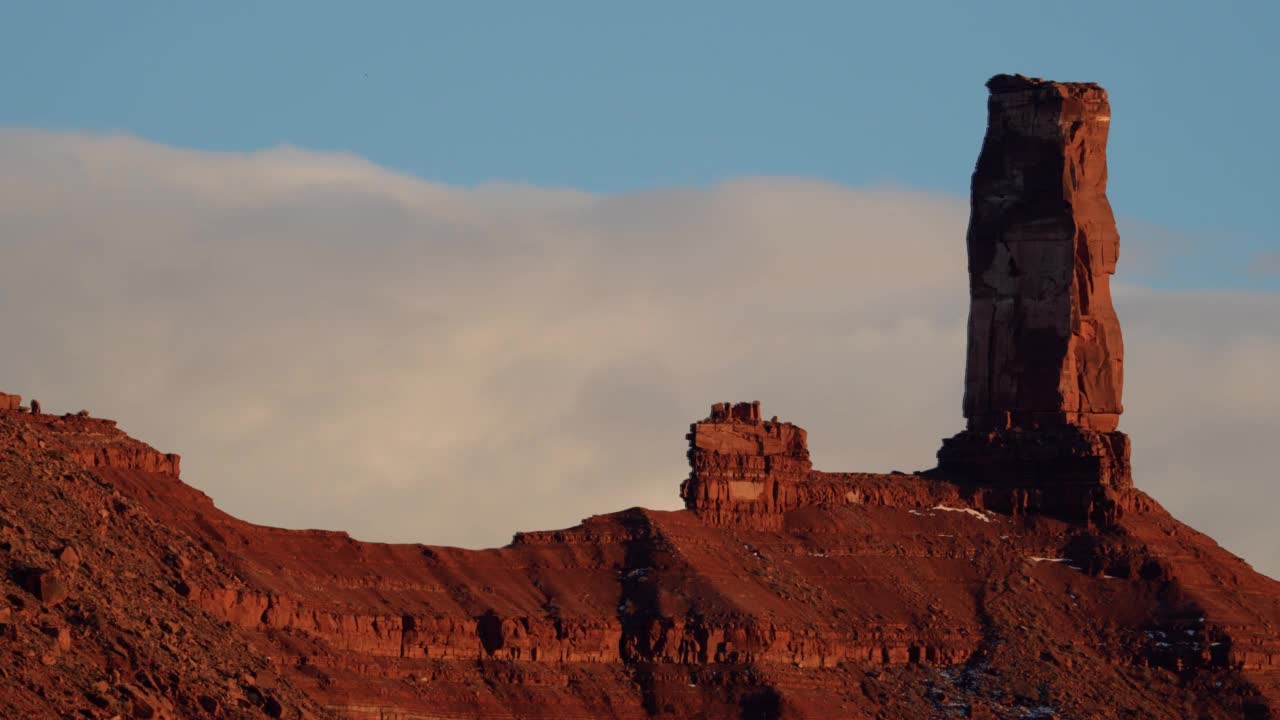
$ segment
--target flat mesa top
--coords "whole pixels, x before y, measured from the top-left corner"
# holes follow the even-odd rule
[[[1061,82],[1029,77],[1018,74],[997,74],[987,81],[986,86],[992,94],[996,94],[1022,92],[1030,90],[1052,90],[1068,94],[1087,93],[1100,93],[1105,96],[1106,90],[1096,83],[1088,82]]]

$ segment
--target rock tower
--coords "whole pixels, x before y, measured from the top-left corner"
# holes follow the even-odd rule
[[[1122,407],[1123,343],[1108,284],[1118,258],[1119,238],[1106,192],[1107,172],[1105,149],[1111,117],[1106,91],[1096,84],[1052,82],[1020,76],[998,75],[989,80],[988,127],[972,181],[970,221],[967,234],[970,309],[963,409],[968,429],[945,442],[938,455],[940,470],[962,481],[1023,490],[1010,494],[1010,502],[1077,520],[1104,523],[1113,521],[1120,510],[1105,490],[1130,487],[1128,437],[1116,430]]]

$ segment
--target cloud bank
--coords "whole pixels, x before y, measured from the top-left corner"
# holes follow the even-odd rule
[[[796,178],[743,179],[707,189],[679,188],[611,196],[513,185],[451,187],[389,172],[356,157],[282,148],[245,155],[176,150],[128,137],[4,130],[0,132],[0,383],[59,412],[88,408],[163,449],[183,453],[185,477],[234,515],[272,525],[345,529],[362,539],[479,546],[505,543],[516,530],[568,526],[590,514],[634,506],[676,508],[678,482],[686,475],[684,431],[715,400],[762,399],[765,411],[806,426],[817,467],[833,470],[912,470],[930,467],[940,439],[959,430],[966,294],[963,199],[890,188],[856,189]],[[1280,433],[1280,295],[1154,291],[1124,281],[1149,271],[1141,229],[1124,239],[1117,299],[1128,345],[1125,429],[1134,436],[1136,482],[1174,512],[1273,576],[1280,576],[1275,514],[1280,495],[1266,449]]]
[[[1280,252],[1265,252],[1255,254],[1250,260],[1248,271],[1252,274],[1258,276],[1280,276]]]

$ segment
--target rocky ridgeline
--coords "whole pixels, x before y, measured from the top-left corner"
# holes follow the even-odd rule
[[[817,473],[779,481],[796,506],[738,512],[733,503],[762,503],[754,489],[721,508],[720,521],[692,512],[628,511],[591,518],[573,529],[522,534],[507,548],[480,551],[357,542],[343,533],[281,530],[250,525],[218,512],[206,498],[162,470],[83,465],[71,446],[146,450],[103,422],[8,413],[0,418],[7,499],[0,509],[0,532],[15,581],[2,622],[33,655],[0,656],[0,680],[25,688],[21,716],[40,717],[39,704],[84,710],[86,717],[302,717],[321,706],[343,717],[641,718],[683,707],[707,717],[826,717],[949,717],[939,707],[990,719],[1052,706],[1072,718],[1117,696],[1124,708],[1171,702],[1176,713],[1200,691],[1188,679],[1223,684],[1200,717],[1245,717],[1265,705],[1259,689],[1280,670],[1278,591],[1238,561],[1171,519],[1153,503],[1105,534],[1030,514],[1019,520],[984,511],[955,483],[931,476]],[[781,466],[804,467],[803,430],[759,418],[758,405],[740,404],[736,415],[721,405],[697,431],[722,460],[708,464],[729,482],[773,483]],[[1142,668],[1145,693],[1134,689],[1124,668]],[[789,457],[782,465],[735,457]],[[756,525],[765,510],[778,518]]]
[[[57,415],[32,412],[30,407],[20,405],[22,396],[0,393],[0,410],[26,416],[28,428],[41,428],[41,434],[27,432],[20,435],[19,441],[30,446],[55,450],[59,456],[72,460],[87,468],[142,471],[180,477],[181,458],[177,454],[161,452],[145,444],[135,441],[118,428],[116,421],[91,417],[87,411]]]
[[[176,463],[116,429],[113,422],[78,416],[52,416],[20,411],[15,401],[0,413],[0,599],[0,634],[5,650],[0,656],[0,718],[318,718],[331,716],[284,680],[241,634],[191,602],[194,588],[231,583],[229,565],[145,508],[155,497],[148,489],[179,485]],[[191,490],[182,511],[197,510],[199,493]]]
[[[1149,499],[1129,486],[1108,484],[1109,477],[1128,477],[1127,442],[1120,448],[1099,445],[1119,438],[1128,441],[1121,433],[1082,433],[1059,429],[981,434],[981,443],[966,446],[972,453],[962,474],[945,461],[942,468],[906,476],[824,472],[811,469],[805,430],[791,423],[753,418],[760,405],[757,401],[714,405],[710,417],[691,425],[689,458],[692,471],[680,488],[687,509],[711,526],[777,530],[784,526],[786,513],[811,506],[874,505],[907,509],[929,508],[944,502],[1013,516],[1046,515],[1085,526],[1110,527],[1126,512],[1154,508]],[[960,441],[947,439],[939,456],[949,457]],[[1118,467],[1121,451],[1125,462]]]

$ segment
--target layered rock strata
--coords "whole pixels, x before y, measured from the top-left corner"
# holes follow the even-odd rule
[[[736,415],[719,408],[691,434],[702,435],[706,488],[744,481],[778,488],[780,502],[731,496],[678,513],[634,509],[590,518],[575,528],[519,534],[510,546],[489,550],[365,543],[338,532],[286,530],[251,525],[219,512],[208,498],[179,480],[161,454],[96,418],[6,413],[0,417],[0,563],[6,564],[0,626],[14,652],[0,654],[0,717],[265,717],[586,719],[666,717],[717,718],[1029,717],[1045,707],[1062,717],[1264,718],[1280,689],[1280,588],[1146,500],[1106,533],[1036,515],[1007,516],[984,510],[1000,492],[923,476],[778,472],[780,465],[808,467],[801,429],[760,418],[752,403]]]
[[[690,477],[681,485],[681,495],[687,507],[712,524],[723,525],[746,522],[762,528],[777,528],[782,512],[799,503],[797,484],[806,479],[811,471],[806,431],[790,423],[761,419],[759,401],[713,404],[709,417],[691,425],[687,438],[690,444],[688,455],[691,468]]]
[[[1002,74],[989,80],[988,127],[972,180],[971,215],[967,236],[970,308],[963,408],[968,429],[945,442],[938,455],[941,471],[966,482],[1023,489],[1036,509],[1083,522],[1112,523],[1125,504],[1124,491],[1131,486],[1128,436],[1115,431],[1122,411],[1123,347],[1119,323],[1110,298],[1109,279],[1116,267],[1120,242],[1106,191],[1106,144],[1111,118],[1106,91],[1094,84],[1053,82]]]
[[[21,401],[21,396],[17,395],[8,394],[0,392],[0,411],[15,411],[20,407]]]

